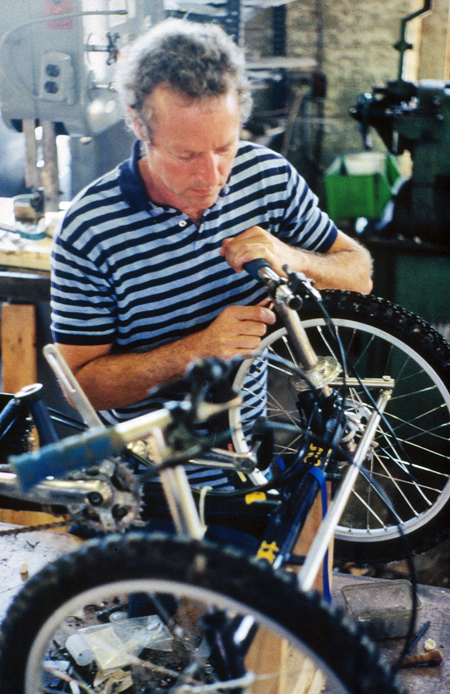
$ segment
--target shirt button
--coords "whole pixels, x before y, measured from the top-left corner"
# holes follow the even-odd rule
[[[178,224],[179,224],[180,227],[185,227],[187,225],[187,221],[185,220],[180,220]]]

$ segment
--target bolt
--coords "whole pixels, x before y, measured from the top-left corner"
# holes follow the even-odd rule
[[[91,505],[94,506],[100,506],[103,502],[103,496],[98,492],[90,492],[88,495],[88,499]]]

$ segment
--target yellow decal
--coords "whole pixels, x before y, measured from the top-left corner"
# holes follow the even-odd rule
[[[248,505],[255,502],[262,501],[266,500],[266,494],[263,492],[254,492],[247,494],[245,497],[245,501]]]
[[[312,463],[315,465],[320,465],[322,456],[324,452],[323,448],[310,444],[309,450],[303,460],[304,463]]]
[[[271,565],[275,561],[276,555],[279,549],[275,542],[270,543],[270,544],[265,541],[263,541],[258,551],[257,555],[257,559],[266,559]]]

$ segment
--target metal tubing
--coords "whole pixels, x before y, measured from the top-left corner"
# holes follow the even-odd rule
[[[298,364],[302,365],[303,370],[307,371],[312,370],[316,367],[318,360],[316,355],[311,345],[304,329],[301,321],[296,311],[290,308],[284,303],[278,303],[277,309],[286,328],[289,338],[291,347]]]
[[[38,503],[43,502],[55,505],[63,505],[75,503],[85,503],[87,495],[93,492],[99,493],[105,503],[112,497],[112,491],[108,484],[98,479],[86,480],[45,480],[34,487],[32,492],[28,493],[21,490],[18,484],[17,476],[13,473],[4,472],[0,472],[0,494],[17,499],[33,501]]]
[[[391,396],[391,389],[382,392],[355,453],[354,458],[340,487],[312,543],[303,566],[298,576],[298,581],[300,588],[306,591],[311,590],[329,545],[333,537],[336,527],[340,520],[359,473],[362,464],[366,456],[385,408]]]
[[[59,438],[48,410],[42,399],[34,401],[30,400],[27,404],[33,418],[39,437],[39,441],[41,446],[57,442]]]
[[[130,443],[136,440],[152,436],[160,429],[164,430],[173,420],[171,412],[165,408],[118,424],[113,427],[124,443]]]
[[[180,534],[199,540],[203,538],[204,532],[185,470],[181,464],[173,468],[160,469],[160,479],[176,530]],[[152,456],[159,467],[164,461],[164,453],[166,446],[163,430],[158,428],[153,434],[153,447]]]
[[[296,310],[290,306],[290,302],[295,299],[295,295],[286,284],[277,284],[273,298],[276,304],[276,308],[286,328],[289,338],[291,347],[297,363],[301,365],[304,371],[314,371],[318,364],[318,359],[308,337]],[[264,266],[258,269],[257,273],[261,280],[266,282],[266,288],[269,282],[279,283],[280,277],[270,267]],[[314,372],[311,379],[315,386],[314,381]]]
[[[102,422],[64,359],[56,346],[52,344],[48,344],[43,348],[43,353],[54,373],[67,399],[73,403],[82,417],[86,425],[90,428],[100,427],[103,426]]]
[[[173,520],[178,533],[199,540],[203,539],[204,533],[204,529],[201,523],[184,467],[180,465],[173,468],[167,468],[160,471],[160,478]]]

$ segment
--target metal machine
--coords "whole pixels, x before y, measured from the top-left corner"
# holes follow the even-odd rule
[[[401,52],[397,79],[388,82],[386,87],[374,87],[372,92],[359,96],[356,106],[349,112],[359,123],[366,149],[371,149],[370,126],[374,127],[391,153],[398,155],[406,150],[410,152],[413,164],[411,177],[402,184],[394,198],[390,212],[385,221],[387,231],[409,237],[417,236],[424,241],[446,244],[450,242],[450,83],[443,80],[421,80],[416,84],[403,80],[403,60],[405,51],[413,47],[405,39],[406,26],[409,21],[431,10],[432,0],[425,0],[424,7],[401,20],[400,40],[394,47]]]
[[[0,7],[0,24],[2,31],[0,42],[0,107],[5,123],[20,131],[24,119],[57,123],[59,132],[68,134],[90,136],[99,134],[119,121],[123,115],[117,95],[113,89],[114,65],[119,50],[147,26],[160,20],[163,15],[162,2],[143,0],[23,0],[19,3],[14,0],[3,0]]]
[[[120,121],[123,115],[114,86],[114,66],[119,50],[150,26],[169,16],[186,17],[195,21],[216,21],[239,43],[243,43],[243,22],[257,11],[259,6],[268,7],[279,4],[279,0],[249,0],[245,3],[239,0],[100,0],[3,0],[0,4],[0,108],[3,119],[8,126],[22,131],[22,120],[57,123],[59,132],[72,135],[96,136]],[[283,5],[293,0],[282,0]]]

